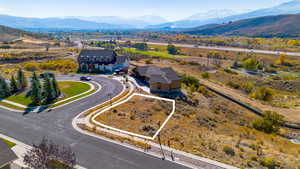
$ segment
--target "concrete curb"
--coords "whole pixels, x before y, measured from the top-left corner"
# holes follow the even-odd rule
[[[52,109],[57,109],[67,105],[70,104],[71,104],[80,100],[84,99],[97,93],[102,89],[102,86],[100,84],[93,82],[94,83],[95,83],[98,87],[97,91],[94,92],[88,95],[77,99],[70,102],[68,102],[62,105],[61,105],[58,106],[50,109],[54,110]],[[89,92],[90,92],[95,89],[95,86],[93,86],[93,88],[88,91],[83,93],[79,95],[73,96],[73,98],[79,97]],[[66,99],[65,101],[67,101]]]
[[[25,112],[20,110],[9,108],[5,106],[0,105],[0,108],[5,109],[9,111],[21,113]]]
[[[100,84],[94,82],[98,87],[97,91],[94,92],[88,95],[66,103],[55,107],[53,108],[49,108],[52,109],[52,110],[60,108],[67,105],[78,101],[86,98],[95,94],[101,90],[102,88]],[[94,90],[95,88],[95,86],[90,83],[85,82],[81,82],[87,84],[91,86],[91,87],[92,88],[87,91],[78,95],[56,102],[54,105],[63,102],[70,100],[74,98],[79,97]],[[23,108],[27,108],[27,107],[21,104],[20,104],[6,100],[1,100],[6,103],[7,103]],[[10,111],[22,113],[25,112],[20,110],[10,108],[3,106],[0,105],[0,108],[2,108]],[[72,81],[77,82],[79,81],[72,80],[68,80],[66,81]],[[35,107],[34,111],[35,110],[39,108],[40,107]],[[45,104],[44,106],[46,106]]]
[[[21,142],[22,141],[19,141],[11,137],[9,137],[0,133],[0,137],[16,144],[12,149],[18,157],[18,159],[13,162],[19,166],[23,167],[28,168],[28,166],[24,164],[23,159],[24,156],[26,152],[32,148],[32,146],[30,146]],[[78,169],[88,169],[83,167],[81,167],[83,166],[76,165],[75,168]]]

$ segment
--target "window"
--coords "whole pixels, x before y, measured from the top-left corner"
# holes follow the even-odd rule
[[[160,84],[162,83],[157,83],[157,89],[160,90],[161,90],[162,85]]]

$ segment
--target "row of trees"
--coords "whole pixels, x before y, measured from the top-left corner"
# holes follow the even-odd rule
[[[35,72],[34,71],[31,81],[31,89],[29,94],[32,99],[33,103],[37,105],[41,103],[42,102],[49,103],[51,102],[61,95],[61,92],[58,86],[55,76],[51,77],[50,78],[48,74],[45,74],[44,79],[43,86],[41,83]]]
[[[128,42],[125,42],[124,46],[128,47],[132,47],[137,49],[138,50],[147,51],[149,48],[147,43],[133,43],[132,45],[131,41],[126,41]],[[174,55],[179,54],[179,50],[175,45],[169,44],[167,47],[167,49],[168,53]]]
[[[61,92],[58,86],[55,76],[51,77],[50,78],[48,74],[45,74],[43,83],[41,83],[35,72],[34,72],[31,79],[31,84],[30,86],[31,88],[27,95],[30,96],[34,104],[37,105],[43,102],[45,103],[49,103],[51,102],[61,95]],[[28,86],[28,82],[25,76],[23,71],[20,68],[17,73],[17,79],[13,74],[12,76],[9,84],[4,78],[0,77],[0,98],[5,98],[10,96],[10,95],[25,91],[25,90]]]
[[[16,79],[14,75],[11,76],[11,78],[10,83],[6,83],[8,82],[2,77],[0,77],[0,98],[4,98],[16,93],[24,91],[28,85],[28,82],[25,76],[23,71],[20,68],[17,73],[17,75]]]
[[[28,62],[24,63],[24,69],[28,71],[36,71],[40,70],[55,71],[59,71],[64,73],[75,72],[78,70],[78,65],[74,60],[70,59],[59,59],[57,60],[51,60],[44,62]]]

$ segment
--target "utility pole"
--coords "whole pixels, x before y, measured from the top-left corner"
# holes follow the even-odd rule
[[[108,97],[110,98],[110,104],[112,107],[112,93],[108,93]]]
[[[161,152],[163,156],[162,160],[165,160],[165,155],[162,147],[161,140],[161,136],[159,132],[158,136],[158,140],[160,145],[161,151]],[[160,129],[161,124],[160,120],[158,123]]]

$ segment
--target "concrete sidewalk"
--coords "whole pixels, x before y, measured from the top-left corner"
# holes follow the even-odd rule
[[[28,150],[30,150],[32,147],[21,142],[13,138],[6,136],[2,134],[0,134],[0,138],[6,139],[7,140],[16,144],[12,149],[13,152],[17,155],[18,159],[14,161],[12,165],[11,164],[11,169],[16,169],[29,168],[28,166],[24,164],[23,160],[24,156]],[[87,169],[83,167],[81,167],[83,166],[76,165],[75,168],[78,169]]]

